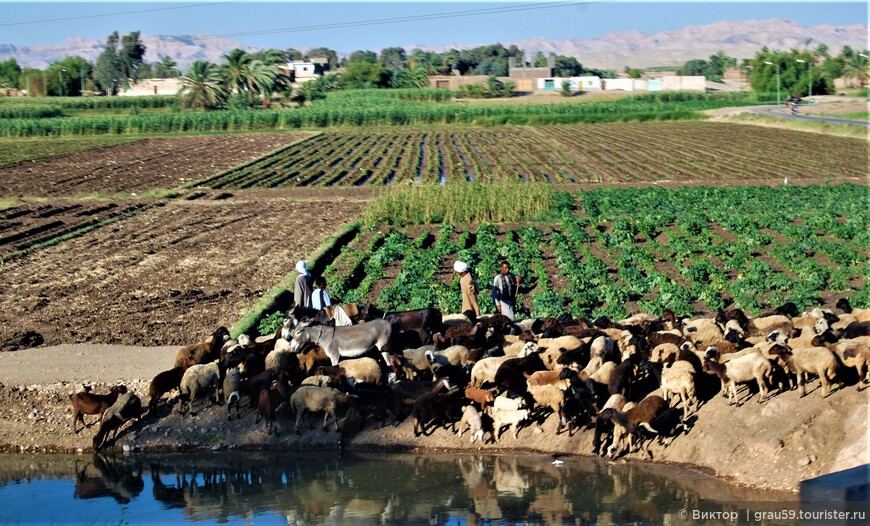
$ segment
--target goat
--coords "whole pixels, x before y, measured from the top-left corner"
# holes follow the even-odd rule
[[[86,386],[82,392],[77,393],[70,395],[73,416],[72,425],[74,434],[78,434],[76,422],[80,420],[84,427],[91,427],[93,423],[89,425],[85,424],[84,419],[84,415],[99,415],[101,421],[103,415],[109,407],[115,403],[119,395],[126,393],[126,387],[123,385],[117,385],[112,388],[108,394],[96,394],[90,392],[90,387]]]
[[[275,380],[268,389],[266,388],[261,389],[258,396],[258,404],[255,423],[259,423],[261,417],[265,420],[265,424],[267,435],[271,435],[273,431],[278,435],[278,430],[275,429],[275,414],[284,397],[286,390],[280,382]]]

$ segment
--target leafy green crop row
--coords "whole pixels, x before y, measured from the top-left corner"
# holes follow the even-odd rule
[[[384,232],[386,243],[367,256],[364,250],[353,255],[354,261],[365,261],[364,275],[356,288],[343,287],[339,273],[327,272],[328,280],[340,299],[348,301],[372,301],[389,309],[401,310],[437,306],[450,313],[459,310],[458,282],[449,269],[456,258],[470,263],[482,289],[481,306],[484,312],[492,312],[487,290],[500,260],[507,259],[525,279],[520,294],[523,315],[552,316],[568,311],[576,315],[622,317],[638,310],[658,315],[668,308],[684,316],[735,306],[756,314],[791,300],[804,309],[847,294],[855,305],[870,306],[870,294],[866,282],[870,275],[870,212],[867,208],[867,186],[847,184],[833,186],[708,188],[595,190],[577,195],[584,209],[576,213],[565,212],[556,223],[531,223],[503,229],[489,223],[464,228],[450,224],[434,225],[410,238],[401,230]],[[380,289],[379,297],[368,296],[377,281],[383,281],[385,265],[398,266]],[[345,267],[340,256],[330,269]]]

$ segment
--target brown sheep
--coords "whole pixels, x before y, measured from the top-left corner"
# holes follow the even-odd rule
[[[120,394],[126,393],[126,387],[123,385],[115,385],[108,394],[95,394],[90,392],[90,387],[85,386],[82,392],[76,393],[70,396],[73,418],[72,424],[75,435],[79,432],[76,427],[76,422],[81,421],[84,427],[90,427],[94,424],[87,425],[84,421],[84,415],[100,415],[100,420],[108,408],[114,404]]]
[[[220,359],[220,353],[224,343],[230,339],[230,333],[225,327],[221,326],[210,336],[203,341],[196,344],[187,345],[179,350],[176,358],[174,367],[182,367],[186,369],[190,366],[196,364],[203,364]]]

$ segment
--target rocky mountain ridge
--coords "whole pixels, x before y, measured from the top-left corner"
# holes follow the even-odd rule
[[[810,38],[810,48],[825,43],[834,55],[847,45],[859,50],[868,48],[868,27],[867,23],[840,26],[822,25],[809,27],[784,19],[736,21],[725,20],[705,25],[691,26],[650,34],[637,31],[613,32],[597,37],[570,39],[551,39],[543,37],[501,43],[508,47],[513,43],[530,55],[540,52],[574,56],[585,66],[608,69],[621,69],[627,65],[633,67],[676,66],[695,58],[706,58],[720,50],[739,59],[751,57],[765,45],[772,50],[801,49]],[[229,39],[208,35],[141,35],[147,49],[145,61],[153,62],[170,55],[183,69],[196,60],[221,61],[224,54],[235,48],[255,52],[257,48]],[[0,61],[14,57],[22,66],[43,68],[53,61],[76,54],[94,62],[104,47],[105,40],[74,38],[59,45],[21,46],[0,43]],[[409,52],[416,48],[439,52],[451,49],[470,49],[486,42],[445,44],[434,46],[404,45]],[[338,50],[340,55],[346,55],[354,50]]]

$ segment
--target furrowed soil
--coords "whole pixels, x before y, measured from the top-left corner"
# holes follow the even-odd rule
[[[26,334],[37,333],[47,346],[65,343],[109,343],[143,345],[172,345],[201,340],[221,325],[229,325],[243,316],[263,293],[278,283],[293,270],[295,262],[313,253],[323,239],[357,217],[363,205],[360,201],[323,195],[304,199],[277,196],[267,200],[237,196],[224,199],[171,200],[148,204],[133,216],[4,264],[0,269],[0,349],[16,348]]]
[[[151,189],[170,189],[201,180],[251,159],[258,157],[311,134],[307,133],[192,136],[194,137],[149,138],[121,146],[99,148],[27,161],[0,168],[0,196],[40,196],[45,197],[70,196],[93,193],[108,194],[135,194]]]

